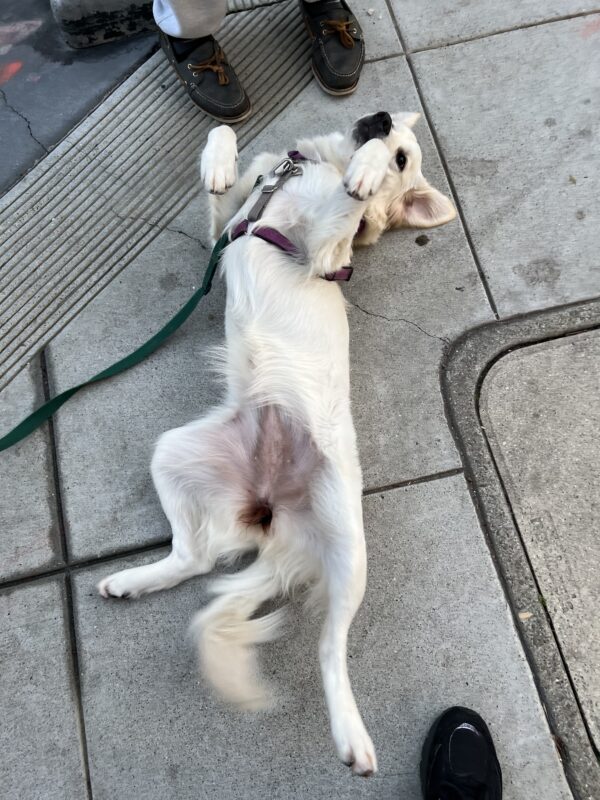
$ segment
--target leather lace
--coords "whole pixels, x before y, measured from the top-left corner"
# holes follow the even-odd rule
[[[219,85],[224,86],[229,84],[229,78],[224,69],[225,57],[222,48],[216,48],[212,56],[204,61],[197,64],[187,64],[188,69],[192,71],[193,76],[196,77],[203,71],[211,71],[217,75]]]
[[[323,33],[328,34],[333,34],[338,33],[342,45],[348,49],[353,49],[355,42],[350,32],[356,33],[356,28],[351,28],[356,24],[350,20],[345,21],[341,20],[331,19],[323,22]]]

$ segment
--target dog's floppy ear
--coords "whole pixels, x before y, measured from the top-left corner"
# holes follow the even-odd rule
[[[444,195],[432,186],[422,176],[416,187],[409,190],[401,196],[394,198],[388,209],[388,223],[391,228],[402,227],[427,228],[446,224],[456,217],[456,210],[452,202]]]
[[[398,112],[391,115],[392,117],[393,125],[397,127],[401,125],[404,125],[412,129],[421,116],[420,112]]]

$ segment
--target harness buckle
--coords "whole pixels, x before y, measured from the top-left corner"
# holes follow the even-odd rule
[[[302,168],[296,164],[292,158],[287,156],[275,166],[270,174],[275,180],[271,183],[266,183],[261,187],[259,196],[256,202],[248,214],[247,219],[252,222],[257,221],[262,214],[272,194],[279,188],[291,177],[297,176],[302,174]]]
[[[287,156],[273,168],[273,174],[278,177],[286,176],[286,175],[290,177],[302,174],[302,168],[289,156]]]
[[[274,175],[279,176],[283,175],[289,172],[293,169],[294,165],[293,161],[290,157],[286,157],[274,167],[272,171]]]

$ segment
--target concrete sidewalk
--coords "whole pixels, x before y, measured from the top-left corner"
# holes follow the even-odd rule
[[[478,472],[460,438],[470,435],[448,419],[439,375],[453,342],[476,325],[503,332],[495,321],[600,295],[597,158],[600,15],[578,2],[483,4],[476,14],[458,0],[412,3],[373,1],[357,4],[367,39],[367,63],[356,95],[340,101],[325,96],[311,80],[292,2],[230,17],[227,32],[257,106],[257,116],[242,128],[242,166],[255,152],[338,127],[372,109],[422,110],[417,129],[429,181],[455,197],[460,219],[439,230],[390,232],[373,250],[357,252],[348,287],[353,403],[365,480],[365,517],[370,561],[367,597],[351,631],[350,668],[358,701],[378,750],[380,773],[368,782],[351,778],[332,751],[319,681],[315,631],[299,608],[285,640],[263,648],[261,659],[281,698],[275,711],[257,716],[240,715],[218,705],[199,681],[186,629],[192,614],[207,601],[207,580],[200,578],[166,593],[130,603],[103,601],[94,590],[97,579],[123,565],[156,560],[168,542],[168,530],[147,471],[153,443],[161,432],[199,415],[219,398],[202,353],[222,338],[223,287],[219,285],[170,343],[133,371],[76,397],[56,415],[53,425],[0,457],[2,660],[0,797],[103,800],[124,794],[132,798],[419,798],[418,763],[422,739],[435,716],[452,703],[473,706],[489,721],[505,777],[505,800],[597,798],[599,782],[591,733],[597,731],[597,649],[577,650],[580,636],[597,637],[593,616],[598,573],[593,529],[598,513],[593,501],[576,537],[586,543],[585,625],[564,614],[566,569],[557,592],[544,588],[546,608],[521,606],[496,543],[493,519],[476,507]],[[18,338],[7,314],[0,413],[3,431],[43,399],[107,365],[155,332],[197,287],[208,253],[205,198],[193,196],[193,163],[211,124],[189,106],[158,53],[2,200],[15,272],[24,258],[27,295],[9,285],[24,309]],[[529,520],[527,498],[539,497],[539,483],[526,484],[529,460],[552,467],[547,450],[526,445],[517,412],[545,387],[546,362],[540,362],[538,383],[510,377],[487,385],[498,443],[524,511],[508,538]],[[521,558],[535,586],[562,563],[579,570],[577,547],[563,533],[549,546],[539,536]],[[524,627],[531,618],[545,625],[561,674],[542,673]],[[261,25],[281,82],[265,95],[262,53],[249,45],[253,24]],[[586,394],[598,387],[597,346],[581,348],[585,379],[575,401],[589,407]],[[544,688],[556,679],[566,686],[575,739],[563,736],[561,707]],[[179,150],[149,124],[166,111],[183,144]],[[598,451],[567,435],[562,461]],[[43,263],[52,268],[53,296],[34,294]],[[592,456],[572,478],[577,492]],[[94,170],[102,192],[94,194],[86,170]],[[552,373],[558,388],[566,365],[558,362]],[[448,380],[464,383],[460,369],[451,368]],[[599,480],[585,489],[598,500]],[[44,351],[20,369],[41,344]]]

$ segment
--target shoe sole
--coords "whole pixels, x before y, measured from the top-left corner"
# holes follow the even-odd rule
[[[429,764],[431,749],[441,718],[446,712],[445,712],[436,719],[435,723],[431,726],[422,748],[419,768],[421,784],[421,792],[423,797],[425,797],[426,787],[426,771]]]
[[[327,86],[320,77],[313,63],[310,65],[315,79],[323,91],[332,96],[347,96],[353,94],[356,90],[358,86],[358,80],[350,88],[339,90],[335,90]]]

